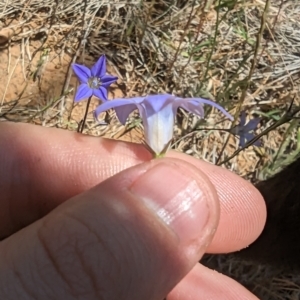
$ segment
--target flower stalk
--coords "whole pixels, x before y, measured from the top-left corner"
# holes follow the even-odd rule
[[[92,97],[91,95],[88,99],[87,103],[84,117],[81,121],[78,126],[77,131],[78,132],[82,133],[86,122],[88,112],[90,104]]]

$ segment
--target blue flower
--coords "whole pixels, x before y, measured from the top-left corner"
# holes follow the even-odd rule
[[[255,136],[255,134],[249,132],[256,129],[258,125],[261,120],[260,118],[255,118],[251,120],[246,124],[246,115],[245,111],[243,111],[240,116],[240,122],[237,126],[233,127],[230,131],[231,133],[240,137],[239,145],[240,147],[244,147],[248,141],[252,140]],[[252,144],[259,147],[261,144],[259,140],[255,142]]]
[[[136,109],[138,109],[143,122],[145,134],[145,141],[155,154],[157,157],[165,153],[172,139],[174,123],[177,110],[180,107],[201,117],[204,117],[203,103],[216,107],[227,117],[232,120],[232,116],[222,107],[212,101],[200,98],[182,98],[167,94],[160,95],[152,95],[127,99],[115,99],[102,104],[96,108],[95,113],[96,118],[101,113],[109,109],[114,108],[120,123],[125,124],[130,113]]]
[[[105,55],[102,55],[97,62],[93,65],[91,69],[90,69],[83,65],[75,64],[72,65],[73,70],[81,83],[78,88],[75,97],[75,102],[77,102],[90,97],[94,95],[103,101],[107,101],[107,91],[108,87],[118,79],[117,77],[105,74],[106,72],[106,62]]]

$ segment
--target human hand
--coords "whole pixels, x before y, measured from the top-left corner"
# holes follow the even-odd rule
[[[22,124],[0,123],[0,226],[0,287],[0,299],[65,299],[149,299],[160,300],[168,294],[167,299],[207,299],[237,300],[258,299],[232,279],[209,269],[197,263],[205,251],[215,253],[235,251],[246,246],[256,239],[263,227],[266,216],[264,201],[256,189],[246,181],[226,170],[176,152],[169,151],[166,158],[153,160],[143,146],[91,137],[61,130]]]

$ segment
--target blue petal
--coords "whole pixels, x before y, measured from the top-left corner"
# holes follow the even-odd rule
[[[246,140],[246,142],[247,142],[253,139],[254,138],[254,134],[246,132],[245,131],[243,135]]]
[[[150,109],[150,106],[153,113],[156,112],[160,111],[162,108],[170,103],[175,101],[175,97],[173,95],[167,94],[163,94],[159,95],[150,95],[146,97],[145,98],[145,103],[149,103],[151,105],[147,108]],[[151,114],[149,110],[148,111],[148,115]]]
[[[130,113],[131,113],[137,108],[136,104],[128,104],[121,107],[119,107],[115,108],[115,111],[118,118],[121,124],[125,125],[127,119]],[[115,101],[114,99],[113,101]]]
[[[255,141],[257,142],[254,142],[253,146],[254,145],[258,147],[262,146],[261,145],[261,141],[259,140]]]
[[[171,103],[174,104],[175,100],[175,97],[171,95],[167,94],[163,94],[161,95],[150,95],[145,97],[143,102],[139,105],[143,106],[143,110],[140,113],[146,114],[147,117],[151,116],[159,112],[165,107]]]
[[[79,79],[81,83],[87,83],[89,78],[91,77],[91,73],[90,69],[85,66],[77,64],[72,64],[72,67],[74,72]]]
[[[255,137],[255,135],[251,133],[245,133],[244,136],[247,142],[251,140]],[[253,145],[257,146],[261,146],[261,142],[262,141],[258,140],[254,142]]]
[[[110,85],[118,80],[118,77],[109,75],[103,75],[105,76],[101,77],[101,82],[103,87],[108,88]]]
[[[246,119],[246,115],[245,111],[242,111],[240,117],[240,121],[239,126],[241,127],[245,125]]]
[[[133,100],[132,102],[132,99],[114,99],[115,100],[105,102],[100,105],[96,108],[95,113],[96,118],[101,113],[109,109],[120,107],[121,110],[121,106],[133,105],[135,104]],[[135,98],[134,98],[133,99],[137,99]]]
[[[190,101],[185,100],[187,99],[182,99],[178,98],[177,100],[178,106],[179,106],[190,112],[191,112],[201,117],[202,118],[204,117],[204,113],[203,104],[199,103],[195,101],[196,102]]]
[[[103,101],[107,101],[108,100],[107,98],[108,96],[107,89],[101,86],[100,85],[99,89],[93,89],[93,93],[95,96]]]
[[[248,131],[254,130],[256,129],[261,120],[259,119],[261,118],[255,118],[251,120],[245,125],[245,131],[250,132]]]
[[[105,55],[102,55],[98,60],[93,66],[91,69],[91,72],[92,76],[98,77],[100,78],[105,75],[106,71],[106,60]]]
[[[186,98],[187,101],[198,102],[200,104],[207,104],[216,108],[222,112],[226,117],[232,121],[233,119],[233,117],[221,106],[214,102],[213,101],[201,98]],[[195,111],[190,111],[193,112]]]
[[[162,108],[170,103],[175,101],[175,97],[169,94],[163,94],[159,95],[151,95],[144,97],[143,105],[145,105],[147,114],[147,116],[149,116],[161,110]]]
[[[79,86],[76,93],[74,100],[76,102],[78,102],[86,98],[88,98],[93,95],[93,90],[89,88],[87,84],[84,83],[80,85]]]
[[[118,118],[120,122],[124,125],[125,125],[127,119],[130,113],[137,109],[137,104],[138,104],[144,101],[145,97],[133,97],[135,98],[127,99],[126,100],[129,100],[131,104],[123,105],[125,106],[121,107],[115,108],[115,111]],[[121,99],[116,99],[112,101],[121,100],[123,100]],[[124,100],[126,99],[123,99]]]
[[[245,146],[246,142],[246,140],[244,136],[240,136],[239,146],[243,148]]]

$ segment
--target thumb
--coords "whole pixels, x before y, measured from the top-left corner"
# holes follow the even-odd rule
[[[190,164],[174,158],[163,158],[141,164],[121,172],[84,193],[74,197],[58,207],[45,217],[1,242],[0,247],[0,299],[67,299],[156,299],[163,299],[172,289],[192,268],[204,253],[206,247],[210,242],[218,220],[218,202],[216,193],[210,182],[204,174]]]

